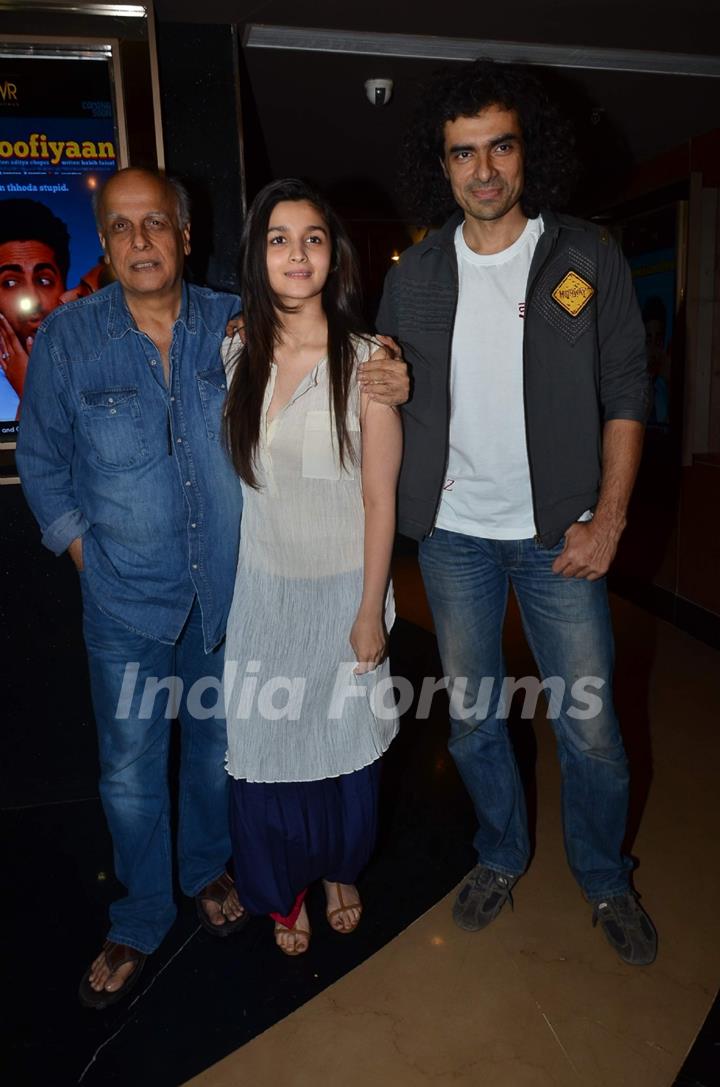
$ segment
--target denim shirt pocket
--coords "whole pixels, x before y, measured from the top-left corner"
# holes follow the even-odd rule
[[[136,466],[147,458],[147,449],[143,428],[139,393],[137,387],[115,387],[102,390],[84,390],[80,392],[81,417],[85,431],[97,459],[102,466],[113,469],[124,469]]]
[[[227,395],[227,379],[223,367],[200,371],[196,375],[200,400],[205,421],[208,438],[215,441],[219,440],[223,430],[223,414],[225,402]]]

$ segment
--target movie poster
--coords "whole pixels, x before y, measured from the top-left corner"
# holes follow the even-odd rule
[[[22,390],[37,328],[54,308],[102,287],[106,276],[92,211],[92,194],[104,177],[116,168],[117,143],[108,60],[0,58],[0,440],[13,440],[21,413]]]

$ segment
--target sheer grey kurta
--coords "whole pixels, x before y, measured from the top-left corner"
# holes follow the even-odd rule
[[[273,365],[263,407],[260,444],[257,459],[259,490],[245,486],[240,550],[235,590],[227,628],[225,698],[228,733],[227,770],[235,778],[258,782],[308,781],[334,777],[363,768],[382,756],[398,730],[387,661],[367,675],[354,676],[355,658],[348,639],[362,597],[364,518],[360,471],[361,444],[358,387],[354,381],[348,411],[348,427],[357,462],[340,467],[329,406],[327,365],[323,359],[300,385],[285,408],[267,425],[267,413],[273,394],[277,367]],[[386,623],[389,629],[395,616],[391,588],[386,602]],[[357,362],[369,355],[369,344],[357,341]]]

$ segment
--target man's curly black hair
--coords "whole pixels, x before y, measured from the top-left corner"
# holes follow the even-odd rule
[[[444,68],[437,73],[427,87],[401,146],[399,182],[404,201],[414,222],[429,224],[441,221],[456,207],[449,184],[441,169],[444,145],[444,124],[461,116],[474,116],[492,104],[517,112],[523,136],[525,181],[521,205],[528,218],[535,218],[542,208],[562,206],[570,194],[578,172],[572,130],[549,97],[541,81],[525,68],[479,59],[463,67]]]

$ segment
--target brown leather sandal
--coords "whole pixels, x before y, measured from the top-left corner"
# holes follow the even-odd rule
[[[283,953],[292,957],[306,953],[309,948],[312,933],[310,929],[303,929],[297,928],[297,922],[291,928],[276,922],[274,929],[276,944]],[[278,933],[286,932],[298,936],[303,936],[307,937],[307,945],[301,949],[293,948],[292,950],[285,947],[277,941]]]
[[[145,963],[147,956],[133,947],[108,940],[104,944],[102,950],[108,970],[113,974],[125,964],[134,963],[135,967],[119,989],[111,991],[105,989],[95,990],[89,982],[92,965],[84,974],[80,984],[78,993],[81,1004],[86,1007],[102,1010],[126,998],[137,983]]]
[[[334,884],[324,880],[323,882],[327,887],[335,885],[340,903],[339,907],[326,910],[326,917],[333,931],[343,934],[350,934],[357,928],[362,916],[362,903],[359,899],[353,902],[345,903],[341,889],[341,884],[335,882]],[[350,928],[337,928],[332,923],[332,919],[339,914],[348,912],[351,909],[356,909],[360,912],[356,922]]]
[[[240,918],[233,920],[228,919],[225,914],[225,904],[234,887],[233,881],[227,871],[205,887],[195,898],[197,916],[203,928],[212,935],[218,937],[225,937],[240,930],[249,921],[249,916],[245,909]],[[226,918],[223,924],[217,925],[212,922],[203,906],[204,901],[212,902],[219,906],[222,913]]]

